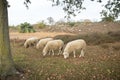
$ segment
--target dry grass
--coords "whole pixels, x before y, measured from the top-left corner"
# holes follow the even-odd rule
[[[24,33],[14,32],[10,32],[10,39],[26,39],[34,36],[35,37],[41,38],[48,37],[53,37],[57,35],[74,35],[76,34],[62,32],[42,32],[28,33]]]
[[[120,78],[120,56],[120,51],[119,46],[120,48],[120,42],[113,39],[112,43],[107,42],[106,34],[101,36],[101,33],[100,35],[101,37],[99,37],[99,34],[95,34],[97,35],[91,35],[90,37],[94,36],[96,41],[91,41],[94,39],[89,39],[88,36],[81,36],[86,38],[86,40],[88,39],[89,46],[88,44],[87,49],[87,50],[84,58],[73,58],[73,54],[72,53],[68,59],[64,59],[62,55],[58,56],[59,55],[51,56],[53,55],[48,55],[45,57],[42,56],[42,51],[40,50],[38,50],[33,47],[32,47],[25,49],[23,46],[24,41],[18,40],[14,42],[15,41],[11,41],[11,45],[13,57],[16,65],[16,68],[22,73],[19,77],[20,80],[119,80]],[[78,36],[71,36],[67,38],[62,36],[62,37],[62,39],[66,42],[78,38]],[[103,36],[103,40],[98,44],[95,43]],[[57,37],[57,38],[61,38],[61,37]],[[115,38],[114,36],[113,38]],[[105,42],[104,40],[105,38]],[[79,55],[78,53],[77,55]]]
[[[87,43],[89,45],[97,45],[105,43],[112,43],[118,41],[120,41],[120,31],[116,31],[118,32],[112,32],[108,33],[110,32],[106,33],[97,33],[85,34],[71,35],[58,35],[53,38],[57,39],[61,39],[66,43],[72,40],[79,39],[84,39]]]
[[[40,32],[27,34],[20,34],[15,32],[15,34],[10,31],[11,43],[12,54],[16,65],[16,69],[21,72],[21,75],[17,76],[13,76],[7,79],[8,80],[119,80],[120,78],[120,28],[119,23],[92,23],[88,24],[81,24],[76,27],[67,28],[65,27],[56,27],[55,29],[51,28],[50,28],[39,30]],[[40,50],[38,50],[33,47],[27,48],[26,50],[23,46],[24,40],[25,39],[32,36],[36,36],[40,38],[47,37],[53,37],[56,39],[62,39],[65,43],[65,44],[70,41],[75,39],[82,38],[86,40],[88,46],[87,47],[86,53],[84,58],[73,58],[73,54],[71,54],[69,58],[64,60],[63,55],[57,56],[58,55],[52,56],[53,55],[48,55],[45,57],[42,56],[42,51]],[[71,33],[65,33],[64,35],[64,32],[69,32],[77,34],[78,35],[68,35]],[[61,32],[63,32],[62,36],[61,33]],[[41,31],[46,31],[44,32]],[[57,33],[60,32],[59,34]]]

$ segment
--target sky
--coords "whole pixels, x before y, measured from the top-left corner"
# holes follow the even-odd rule
[[[22,23],[27,22],[33,24],[35,24],[43,20],[46,22],[47,22],[47,18],[50,17],[52,17],[54,20],[55,21],[63,20],[65,15],[66,15],[61,6],[58,6],[52,7],[52,2],[48,0],[31,0],[31,4],[29,4],[29,9],[26,8],[24,4],[23,5],[24,0],[8,0],[10,7],[8,9],[8,15],[9,21],[9,25],[18,25]],[[96,1],[92,2],[89,0],[85,0],[84,4],[82,5],[87,8],[85,9],[87,10],[83,10],[79,15],[78,13],[76,17],[72,17],[71,20],[75,21],[79,21],[85,19],[89,19],[93,21],[99,21],[101,17],[100,14],[100,13],[103,8],[101,5],[105,4],[107,0],[102,0],[105,2],[101,3],[97,3]]]

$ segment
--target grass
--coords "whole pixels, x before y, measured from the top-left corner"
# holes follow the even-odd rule
[[[70,58],[66,60],[61,56],[48,56],[44,58],[39,57],[39,58],[36,59],[37,53],[36,54],[28,53],[28,56],[26,56],[26,60],[22,61],[24,60],[19,61],[21,60],[16,61],[16,64],[23,68],[25,72],[23,76],[25,80],[86,80],[90,79],[97,80],[102,80],[106,79],[108,80],[112,79],[114,80],[118,80],[120,77],[118,74],[120,74],[119,69],[120,66],[118,61],[119,59],[120,58],[116,56],[120,55],[118,53],[110,55],[108,54],[100,55],[100,53],[91,55],[92,54],[87,55],[87,53],[85,59],[80,59],[78,58],[74,59],[73,56],[70,56]],[[99,57],[96,58],[96,56],[100,56]],[[31,54],[33,55],[31,58]]]
[[[16,65],[17,71],[18,69],[21,73],[20,78],[17,80],[21,79],[19,80],[119,80],[120,78],[120,53],[120,43],[117,39],[119,38],[114,37],[110,37],[110,35],[108,34],[105,35],[101,34],[93,34],[95,35],[90,34],[89,36],[87,35],[81,37],[85,39],[89,45],[87,47],[86,53],[84,58],[73,58],[73,54],[72,53],[68,59],[64,59],[62,55],[58,56],[59,55],[51,56],[53,55],[48,55],[45,57],[42,56],[42,52],[41,50],[37,50],[33,47],[32,47],[25,49],[23,46],[24,41],[17,41],[17,43],[11,41],[11,45],[13,57]],[[67,37],[63,36],[56,37],[64,40],[66,44],[69,40],[73,40],[79,38],[79,34],[78,36]],[[109,39],[112,38],[111,40],[109,43]],[[108,38],[109,35],[110,38]],[[77,56],[79,55],[78,53]],[[99,39],[101,40],[98,40]]]

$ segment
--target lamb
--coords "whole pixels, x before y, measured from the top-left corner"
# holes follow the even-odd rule
[[[26,48],[30,47],[31,46],[35,46],[37,43],[39,39],[36,37],[32,37],[30,38],[29,38],[25,41],[24,46]]]
[[[44,48],[43,51],[43,56],[45,56],[49,51],[49,56],[50,54],[51,50],[53,55],[54,55],[54,50],[59,50],[58,55],[62,53],[63,45],[64,47],[64,42],[62,40],[58,39],[59,40],[53,40],[48,42]]]
[[[76,57],[75,52],[75,51],[80,50],[81,50],[81,53],[79,57],[84,57],[84,51],[86,48],[86,44],[85,40],[81,39],[77,39],[77,40],[72,41],[68,43],[67,44],[64,50],[63,54],[65,59],[69,57],[69,54],[73,52],[74,56],[75,57]]]
[[[52,38],[46,38],[39,40],[39,41],[36,46],[37,49],[41,49],[39,48],[43,49],[49,40],[50,41],[54,39]]]

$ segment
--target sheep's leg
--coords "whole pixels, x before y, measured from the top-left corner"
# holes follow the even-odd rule
[[[73,51],[74,57],[75,58],[76,57],[75,52],[76,51]]]
[[[60,55],[60,51],[59,49],[58,55]]]
[[[61,47],[60,50],[60,54],[62,54],[62,51],[63,47]]]
[[[54,57],[54,50],[52,50],[53,55]]]
[[[49,56],[50,54],[51,50],[50,52],[49,50]]]
[[[81,53],[79,57],[84,57],[84,52],[82,48]]]
[[[62,50],[60,48],[60,54],[62,54]]]
[[[58,54],[59,56],[61,53],[61,49],[60,47]]]
[[[43,55],[44,56],[48,53],[44,52]]]
[[[59,48],[58,55],[60,54],[60,50]]]

